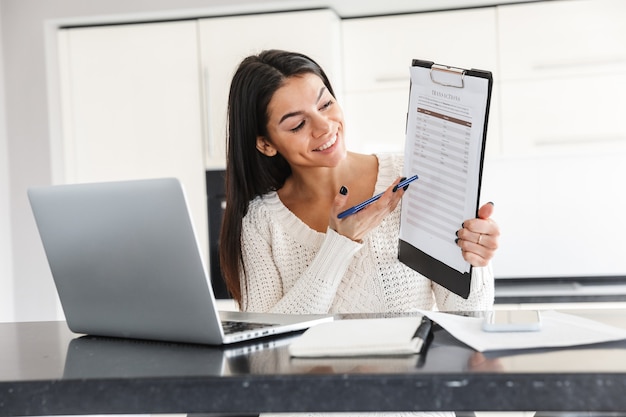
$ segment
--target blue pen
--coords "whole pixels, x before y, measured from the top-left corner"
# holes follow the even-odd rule
[[[367,200],[344,211],[338,214],[338,218],[341,219],[356,213],[379,199],[384,193],[379,194],[374,196]],[[394,187],[394,191],[398,189],[406,186],[410,183],[418,179],[418,174],[404,180],[399,183]]]

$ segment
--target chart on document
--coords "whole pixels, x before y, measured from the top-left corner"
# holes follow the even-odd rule
[[[414,173],[419,175],[420,180],[410,187],[403,203],[402,216],[401,238],[422,251],[460,272],[470,271],[470,265],[463,258],[461,252],[455,242],[456,234],[465,220],[476,216],[476,212],[482,155],[485,120],[485,86],[482,79],[465,79],[463,89],[433,83],[429,71],[419,67],[411,67],[412,82],[407,123],[407,135],[405,147],[405,174]]]

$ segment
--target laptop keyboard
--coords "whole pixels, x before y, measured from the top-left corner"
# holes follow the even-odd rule
[[[238,321],[232,321],[226,320],[222,322],[222,326],[225,334],[229,334],[246,331],[253,330],[275,326],[275,324],[265,323],[244,322]]]

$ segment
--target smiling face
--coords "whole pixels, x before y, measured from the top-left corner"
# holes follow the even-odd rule
[[[317,75],[306,73],[306,74],[290,77],[286,81],[273,95],[268,105],[267,137],[261,136],[257,137],[257,149],[268,156],[273,156],[278,152],[287,160],[293,169],[300,167],[334,167],[346,156],[346,150],[344,138],[344,122],[342,109]]]

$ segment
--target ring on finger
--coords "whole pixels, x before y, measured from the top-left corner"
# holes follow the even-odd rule
[[[479,234],[477,241],[477,244],[480,245],[481,243],[481,239],[483,235],[484,234]]]

